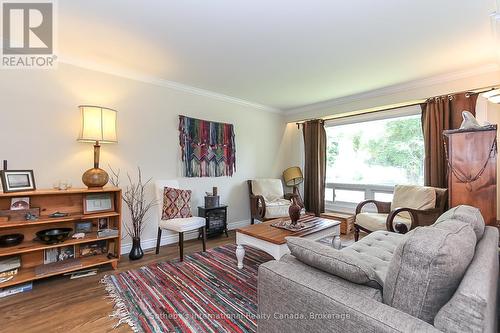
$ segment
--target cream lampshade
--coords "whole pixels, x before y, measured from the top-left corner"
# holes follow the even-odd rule
[[[96,106],[82,105],[79,107],[81,115],[81,127],[78,141],[83,142],[94,142],[94,167],[88,170],[83,174],[82,179],[83,183],[90,188],[101,188],[108,183],[109,177],[105,170],[99,169],[100,143],[117,143],[117,132],[116,128],[117,118],[117,111],[108,108]]]
[[[293,194],[297,196],[298,200],[298,204],[301,208],[305,208],[297,186],[298,185],[303,182],[303,175],[301,170],[299,166],[295,166],[293,167],[287,168],[283,173],[283,178],[285,182],[286,186],[293,187]]]
[[[283,177],[286,185],[290,187],[292,187],[302,183],[303,179],[303,175],[301,170],[300,167],[294,166],[296,167],[291,167],[287,169],[283,172]]]

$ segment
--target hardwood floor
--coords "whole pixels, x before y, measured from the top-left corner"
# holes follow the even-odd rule
[[[155,255],[153,249],[146,253],[143,259],[135,262],[129,261],[128,256],[123,255],[116,271],[112,270],[110,265],[100,268],[99,273],[95,276],[75,280],[71,280],[66,276],[58,276],[35,281],[33,291],[9,297],[0,300],[0,332],[4,333],[35,332],[83,332],[87,333],[116,332],[132,332],[126,323],[113,330],[116,321],[108,316],[113,312],[112,302],[104,297],[108,295],[99,280],[105,275],[137,268],[153,262],[170,260],[178,257],[178,248],[176,244],[161,247],[160,255]],[[228,238],[222,236],[208,240],[207,249],[230,243],[235,243],[235,232],[230,230]],[[201,241],[195,240],[185,241],[184,250],[185,255],[200,251],[202,247]],[[341,235],[343,246],[348,245],[354,241],[352,236]]]
[[[58,276],[36,281],[31,292],[0,299],[0,332],[4,333],[35,332],[83,332],[87,333],[102,332],[131,332],[130,328],[125,324],[113,330],[113,326],[117,322],[108,316],[113,310],[111,301],[105,298],[107,294],[103,285],[98,282],[105,275],[137,268],[148,264],[152,262],[170,260],[178,257],[178,244],[161,247],[159,256],[154,254],[154,249],[145,254],[144,258],[135,262],[130,262],[127,255],[122,256],[117,270],[113,271],[110,265],[100,268],[99,273],[95,276],[75,280],[71,280],[66,276]],[[223,236],[207,240],[207,248],[211,248],[226,244],[235,242],[235,231],[229,233],[229,237]],[[202,250],[202,241],[190,240],[184,243],[184,254],[188,255]]]

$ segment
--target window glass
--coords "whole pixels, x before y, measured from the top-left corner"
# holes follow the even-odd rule
[[[423,184],[424,146],[421,125],[420,115],[407,116],[332,126],[326,128],[328,140],[327,151],[327,183],[350,184],[392,185],[401,184]],[[346,196],[351,200],[358,199],[358,194],[348,193],[337,191],[335,201],[339,201]],[[380,198],[388,195],[383,193],[374,194]]]

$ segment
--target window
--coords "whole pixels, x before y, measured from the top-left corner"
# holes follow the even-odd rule
[[[340,210],[351,210],[361,201],[367,199],[374,199],[384,201],[391,201],[394,184],[423,184],[423,172],[424,148],[419,107],[416,106],[341,119],[328,123],[326,129],[328,141],[327,146],[327,185],[325,196],[329,208]]]

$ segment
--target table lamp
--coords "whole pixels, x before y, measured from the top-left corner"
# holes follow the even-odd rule
[[[283,172],[283,176],[286,186],[291,187],[293,187],[293,195],[297,195],[298,201],[299,206],[304,207],[304,205],[299,191],[297,185],[301,184],[303,181],[303,175],[301,170],[299,166],[295,166],[287,169]]]
[[[100,147],[100,143],[117,143],[117,134],[116,127],[117,111],[108,108],[97,106],[81,105],[79,107],[81,114],[81,130],[77,141],[84,142],[94,142],[94,167],[88,170],[83,174],[82,179],[83,183],[89,188],[101,188],[108,183],[109,177],[106,171],[99,168]]]

